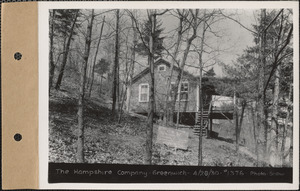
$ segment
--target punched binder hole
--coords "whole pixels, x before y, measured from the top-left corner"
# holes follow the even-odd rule
[[[20,141],[22,139],[22,135],[18,133],[14,135],[14,137],[15,141]]]
[[[21,60],[22,56],[22,54],[18,52],[17,51],[14,55],[14,59],[17,60]]]

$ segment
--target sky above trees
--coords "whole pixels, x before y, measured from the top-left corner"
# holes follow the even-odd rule
[[[207,35],[206,41],[209,46],[216,50],[215,53],[214,61],[223,63],[229,65],[237,59],[241,55],[246,48],[254,45],[253,38],[253,34],[234,21],[220,16],[220,19],[211,26],[211,30],[215,33],[215,35],[211,33]],[[104,27],[104,38],[102,46],[102,52],[107,55],[109,51],[109,43],[113,41],[114,36],[111,31],[114,30],[114,12],[111,10],[104,10],[96,9],[94,14],[99,15],[95,17],[96,25],[93,32],[95,34],[99,34],[101,24],[102,16],[105,15],[107,24]],[[163,28],[162,35],[164,39],[163,45],[168,49],[172,46],[172,41],[173,43],[176,36],[176,28],[178,25],[178,20],[171,11],[170,11],[158,18],[161,22],[161,28]],[[256,25],[258,21],[255,19],[259,13],[259,9],[222,9],[222,12],[239,22],[245,27],[253,30],[252,25]],[[198,75],[199,71],[197,68],[188,66],[191,65],[197,65],[197,54],[190,53],[187,62],[187,66],[184,68],[194,75]],[[125,35],[127,29],[130,24],[130,19],[125,11],[121,11],[120,27]],[[146,68],[147,57],[137,55],[137,61],[141,64],[136,68],[140,67],[139,71]],[[213,67],[217,77],[223,77],[226,75],[223,71],[222,65],[214,64]],[[137,12],[138,18],[141,23],[147,19],[147,14],[146,10],[138,10]],[[169,61],[172,59],[164,54],[163,58]],[[204,54],[203,59],[209,59],[210,57]],[[86,10],[82,12],[88,14],[91,10]],[[79,36],[79,41],[83,41],[83,38]],[[200,38],[193,43],[199,43]],[[128,43],[132,43],[129,36]],[[206,71],[211,68],[207,68]]]
[[[218,56],[220,61],[226,64],[231,64],[231,62],[236,60],[238,56],[242,54],[244,49],[248,46],[253,46],[253,35],[248,31],[242,27],[237,23],[233,21],[228,19],[224,19],[213,26],[213,30],[217,30],[221,37],[216,39],[215,37],[212,37],[213,44],[216,46],[220,45],[224,50],[220,51],[220,55]],[[252,24],[256,24],[255,16],[259,10],[253,9],[247,9],[249,10],[242,9],[227,10],[223,11],[228,15],[232,15],[232,17],[242,23],[246,27],[252,29]],[[174,21],[174,16],[168,14],[162,18],[163,23],[162,27],[165,27],[165,35],[170,31],[174,31],[178,22]],[[214,70],[217,77],[221,77],[225,75],[222,70],[222,66],[218,65],[214,65]],[[195,70],[195,68],[187,69],[190,70]]]

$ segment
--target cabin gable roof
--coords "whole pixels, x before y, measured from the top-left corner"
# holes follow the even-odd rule
[[[134,83],[144,76],[148,74],[150,71],[149,67],[148,67],[142,71],[138,74],[132,79],[132,83]],[[155,68],[159,66],[160,65],[164,64],[165,65],[169,68],[171,67],[171,63],[170,63],[167,61],[163,59],[161,59],[157,60],[154,64],[154,66]],[[184,71],[184,76],[188,76],[189,78],[196,79],[196,77],[192,74],[188,73],[190,72]],[[176,66],[175,65],[173,69],[177,71],[180,71],[180,69]]]

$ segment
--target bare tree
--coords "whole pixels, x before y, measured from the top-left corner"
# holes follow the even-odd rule
[[[79,97],[78,102],[78,132],[77,149],[76,158],[77,162],[82,163],[84,162],[84,119],[83,112],[84,108],[85,90],[86,74],[88,59],[89,58],[91,41],[92,31],[94,16],[94,11],[93,9],[90,17],[91,17],[89,21],[88,21],[86,38],[85,41],[85,48],[83,57],[83,61],[81,69],[81,80]]]
[[[259,155],[258,148],[259,150],[258,146],[260,145],[258,145],[259,143],[257,129],[257,121],[256,123],[257,119],[256,118],[257,116],[255,112],[256,110],[256,103],[254,107],[253,105],[255,104],[251,104],[251,113],[253,125],[253,136],[255,144],[255,148],[256,160],[256,166],[258,166],[259,162]]]
[[[52,14],[50,16],[51,20],[49,21],[50,23],[50,36],[49,34],[50,39],[50,43],[49,60],[50,64],[49,67],[50,65],[49,74],[49,93],[52,86],[52,83],[54,75],[55,67],[53,55],[54,49],[53,45],[54,37],[54,22],[55,14],[55,10],[52,10]]]
[[[235,130],[236,140],[235,145],[236,143],[236,151],[239,155],[239,150],[240,134],[242,129],[242,125],[244,117],[245,109],[247,105],[247,103],[246,99],[243,98],[239,99],[241,101],[239,101],[238,101],[238,97],[236,95],[236,88],[235,86],[234,95],[234,107],[233,118],[235,126]],[[238,108],[239,102],[241,103],[241,111],[240,113]],[[240,114],[239,116],[239,112]]]
[[[104,15],[100,31],[99,38],[98,40],[96,49],[93,61],[91,75],[91,81],[90,83],[88,96],[90,97],[91,95],[92,87],[93,89],[94,76],[96,61],[99,49],[100,43],[101,43],[102,35],[105,21],[105,17]]]
[[[116,27],[115,44],[115,53],[114,64],[114,68],[113,77],[114,75],[113,84],[113,93],[112,98],[113,96],[112,109],[112,114],[115,115],[116,115],[116,107],[119,103],[117,98],[118,98],[119,85],[118,81],[119,77],[118,67],[119,69],[119,21],[120,17],[119,13],[120,11],[118,8],[116,11]]]
[[[128,37],[130,33],[130,30],[127,30],[125,46],[126,46],[125,59],[125,69],[124,78],[125,78],[123,82],[124,84],[122,87],[121,97],[121,101],[119,109],[119,114],[118,123],[122,122],[121,121],[122,116],[123,112],[123,107],[125,102],[126,96],[128,97],[126,98],[129,99],[130,99],[130,95],[127,95],[128,94],[128,88],[131,88],[128,86],[131,86],[131,81],[133,73],[134,61],[131,60],[131,59],[136,60],[134,59],[135,57],[135,50],[131,50],[131,56],[130,62],[128,56],[129,52],[129,48],[130,46],[128,43]],[[133,49],[135,46],[136,45],[133,45]],[[128,101],[127,99],[127,103],[128,103]]]
[[[172,91],[171,86],[172,76],[173,78],[174,65],[176,64],[179,66],[177,59],[178,54],[179,52],[179,48],[181,44],[183,34],[188,28],[184,30],[183,27],[183,23],[185,19],[187,19],[189,12],[190,11],[178,10],[176,11],[179,16],[179,22],[177,32],[177,39],[176,41],[173,55],[171,55],[172,59],[169,76],[167,80],[167,85],[166,89],[167,89],[166,95],[166,99],[164,105],[164,113],[165,111],[164,118],[164,124],[167,125],[168,121],[172,123],[173,122],[173,118],[170,119],[170,111],[169,104],[170,96]]]
[[[292,107],[292,94],[293,88],[292,84],[290,84],[288,97],[287,114],[285,121],[283,132],[283,136],[281,145],[280,156],[282,166],[285,166],[286,164],[286,159],[289,154],[289,148],[286,152],[286,140],[287,136],[291,137],[291,141],[293,137],[293,129],[288,130],[288,126],[290,121],[290,116],[291,112],[290,111]],[[289,132],[289,136],[288,134]]]
[[[266,21],[266,10],[262,9],[261,18],[263,29],[261,32],[261,46],[260,44],[261,51],[261,55],[260,53],[261,59],[260,68],[259,81],[259,86],[258,103],[263,105],[259,107],[258,115],[264,114],[262,119],[257,121],[263,126],[264,132],[264,143],[263,147],[265,156],[264,155],[264,160],[269,162],[273,161],[271,165],[275,165],[274,153],[272,150],[276,149],[276,144],[268,143],[268,133],[269,129],[267,121],[268,115],[268,107],[266,104],[266,94],[271,78],[275,76],[275,84],[273,102],[273,106],[274,106],[273,111],[275,116],[277,110],[276,103],[278,99],[279,91],[279,77],[278,79],[280,66],[283,63],[282,60],[291,55],[293,51],[288,51],[287,48],[290,43],[292,37],[293,25],[287,25],[287,34],[284,34],[282,29],[283,25],[283,8],[279,12],[272,20],[267,26]],[[271,71],[267,75],[267,80],[265,80],[266,70],[265,72],[265,67],[267,64],[267,54],[266,49],[267,45],[266,40],[269,29],[273,26],[280,15],[281,15],[281,23],[278,31],[277,32],[277,40],[275,40],[274,55],[273,61],[267,66],[271,65]],[[273,127],[271,122],[271,143],[274,136]],[[277,136],[275,131],[275,141]],[[287,37],[284,39],[285,35]],[[268,145],[270,146],[268,150]]]
[[[191,45],[194,39],[196,39],[197,35],[197,30],[200,23],[199,20],[200,20],[198,17],[199,11],[198,9],[194,10],[189,9],[191,10],[189,10],[191,16],[191,20],[189,21],[191,24],[192,34],[187,40],[183,55],[183,58],[179,66],[179,73],[182,73],[180,72],[185,70],[184,69],[188,55],[189,54]],[[172,101],[171,105],[172,109],[170,117],[171,121],[173,118],[176,102],[176,93],[180,92],[181,88],[181,75],[178,75],[177,79],[175,83],[175,88],[177,88],[177,92],[175,92],[175,97]],[[178,100],[180,103],[180,96],[179,94],[179,100]]]
[[[203,117],[202,115],[204,110],[203,107],[203,100],[202,81],[202,76],[204,65],[203,60],[204,44],[206,29],[206,22],[203,22],[203,27],[202,34],[201,38],[200,51],[196,52],[198,53],[199,67],[199,88],[199,101],[201,113],[200,118],[200,131],[198,147],[198,166],[201,166],[202,164],[203,157],[202,152],[203,148],[202,137]],[[205,13],[204,14],[205,16]]]
[[[292,25],[287,36],[284,40],[285,33],[283,32],[286,31],[286,27],[289,27],[284,18],[284,12],[283,10],[280,12],[281,16],[278,32],[277,30],[277,36],[274,37],[275,41],[274,46],[274,55],[273,53],[274,59],[272,65],[272,69],[269,75],[267,82],[265,86],[264,93],[265,94],[268,85],[270,81],[272,76],[274,75],[274,88],[273,93],[272,114],[272,118],[270,132],[270,142],[268,148],[269,157],[269,161],[272,166],[278,165],[281,157],[282,160],[282,152],[279,151],[278,145],[279,139],[278,111],[279,109],[278,104],[280,96],[280,84],[281,78],[280,73],[281,69],[281,65],[283,65],[283,61],[286,56],[289,56],[291,52],[286,50],[286,48],[290,42],[292,35]],[[285,136],[284,135],[281,142],[284,143]],[[286,126],[284,126],[283,135],[285,132]],[[281,146],[284,147],[284,144]],[[290,95],[287,96],[290,97]],[[289,110],[288,113],[289,116]],[[286,120],[289,121],[289,119]]]
[[[149,42],[149,51],[148,62],[150,70],[150,88],[149,103],[148,110],[149,108],[148,115],[147,128],[146,135],[147,133],[146,142],[146,149],[145,164],[151,164],[152,162],[152,146],[153,128],[154,108],[155,107],[154,96],[154,91],[155,86],[154,81],[154,42],[154,37],[156,22],[156,12],[155,10],[153,11],[149,11],[148,13],[148,17],[151,23],[151,30]]]
[[[64,47],[64,51],[63,55],[62,64],[59,73],[58,77],[55,87],[55,89],[59,90],[58,89],[60,88],[63,77],[66,64],[67,63],[68,55],[70,48],[71,41],[73,36],[74,30],[79,13],[79,10],[76,10],[73,22],[72,23],[71,27],[69,31],[69,36],[67,37],[67,41]]]
[[[258,85],[258,89],[255,97],[256,101],[255,114],[255,126],[257,129],[256,136],[256,144],[261,144],[260,148],[262,148],[263,157],[263,161],[268,163],[273,166],[276,165],[277,157],[278,153],[280,153],[277,149],[279,135],[277,126],[278,116],[277,118],[278,110],[278,103],[280,92],[280,69],[284,62],[283,61],[291,56],[293,52],[289,46],[292,37],[293,25],[287,21],[284,25],[284,14],[284,9],[279,10],[277,14],[275,11],[268,13],[265,9],[261,9],[260,16],[260,23],[256,27],[254,31],[246,27],[238,21],[223,14],[226,17],[236,22],[249,31],[254,34],[257,39],[256,43],[260,43],[253,49],[258,50],[257,56],[254,60],[258,63],[257,66],[258,78],[255,77],[255,81]],[[273,78],[274,80],[274,85],[272,101],[268,101],[271,99],[267,96],[267,91],[270,90],[270,83]],[[269,102],[272,102],[272,114],[271,129],[267,122],[269,114]],[[273,43],[268,43],[266,42],[272,38]],[[262,140],[259,135],[263,135]]]
[[[148,116],[146,134],[146,152],[144,160],[145,165],[146,164],[151,164],[152,162],[152,150],[153,128],[154,111],[155,105],[155,97],[154,99],[155,94],[154,65],[154,52],[155,54],[154,45],[154,38],[155,34],[157,18],[156,17],[164,14],[169,10],[165,10],[159,13],[157,10],[147,10],[148,18],[151,24],[151,29],[149,37],[149,46],[147,46],[147,44],[143,38],[142,32],[139,28],[137,20],[131,12],[127,10],[130,16],[133,20],[136,28],[139,34],[140,38],[148,53],[148,63],[150,71],[149,94]]]
[[[137,43],[137,30],[135,26],[134,25],[134,20],[132,16],[131,18],[133,33],[133,44],[131,50],[131,67],[129,69],[129,79],[127,87],[127,91],[126,106],[127,111],[130,111],[130,107],[131,91],[132,81],[134,72],[135,64],[135,59],[136,51],[135,51]]]
[[[239,113],[238,115],[237,113],[237,119],[236,126],[237,124],[236,133],[236,147],[237,145],[236,149],[237,151],[239,150],[239,146],[240,136],[242,128],[244,116],[246,107],[247,107],[247,103],[246,99],[242,98],[241,99],[241,111],[239,120],[238,118]]]
[[[264,29],[260,34],[260,55],[259,70],[258,85],[257,106],[257,127],[262,131],[264,136],[263,139],[263,146],[264,160],[266,160],[267,154],[267,130],[265,104],[266,97],[263,95],[264,85],[265,81],[264,80],[266,61],[266,32]],[[262,28],[266,28],[266,9],[261,9],[261,24]]]

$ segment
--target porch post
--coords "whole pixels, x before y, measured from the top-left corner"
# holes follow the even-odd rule
[[[198,84],[196,90],[196,107],[195,111],[196,109],[195,118],[195,126],[196,124],[200,119],[197,118],[200,116],[198,116],[200,109],[200,91],[199,93],[200,89]]]
[[[213,122],[212,124],[213,120],[210,116],[209,121],[209,127],[207,135],[208,138],[211,138],[212,134],[212,126]]]

